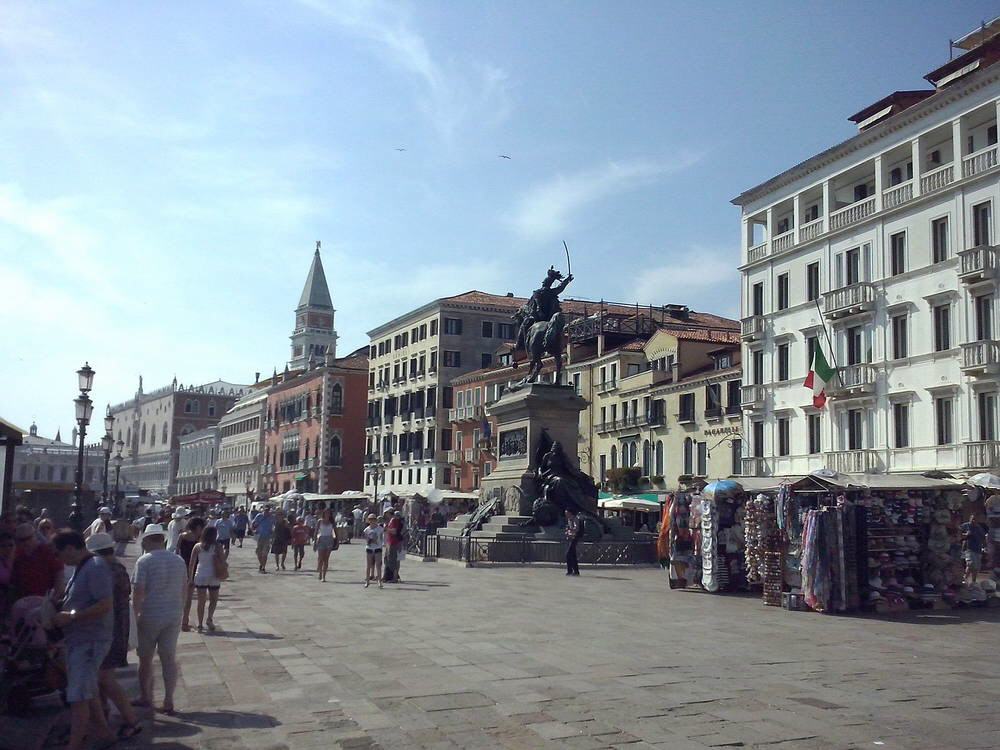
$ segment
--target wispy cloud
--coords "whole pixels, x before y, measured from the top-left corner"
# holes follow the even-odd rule
[[[723,315],[738,316],[739,299],[738,270],[731,251],[707,247],[693,247],[683,251],[665,251],[657,254],[660,259],[666,258],[667,262],[658,265],[638,263],[644,269],[637,276],[633,289],[625,290],[628,297],[645,304],[664,304],[669,303],[686,304],[694,309],[709,310]]]
[[[417,104],[441,136],[450,142],[462,125],[473,121],[480,127],[499,123],[509,115],[512,108],[508,74],[497,66],[477,61],[463,61],[459,64],[447,64],[433,54],[426,40],[414,27],[406,6],[400,4],[362,0],[297,0],[300,4],[316,12],[343,30],[370,43],[380,56],[409,75],[417,85]]]
[[[668,161],[645,159],[611,161],[606,164],[570,174],[561,174],[529,188],[516,203],[510,219],[511,226],[526,240],[544,241],[556,238],[565,232],[573,220],[587,207],[604,199],[654,183],[671,173],[687,168],[700,159],[695,155],[682,155]]]

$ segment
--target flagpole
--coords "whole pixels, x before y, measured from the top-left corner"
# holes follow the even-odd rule
[[[837,361],[835,349],[829,332],[825,323],[825,318],[819,304],[819,299],[818,297],[813,300],[817,310],[822,327],[830,349],[831,356],[838,381],[842,388],[843,382],[841,377],[839,365]],[[814,364],[810,362],[810,368]]]

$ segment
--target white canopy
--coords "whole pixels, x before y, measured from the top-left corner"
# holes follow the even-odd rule
[[[617,497],[615,498],[604,498],[598,500],[598,506],[603,509],[610,510],[628,510],[646,512],[659,512],[661,508],[661,503],[642,498],[634,497]]]

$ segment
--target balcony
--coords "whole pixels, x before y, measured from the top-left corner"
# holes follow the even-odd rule
[[[725,413],[727,417],[732,418],[736,417],[737,418],[742,416],[742,405],[739,403],[729,403],[725,408]]]
[[[877,376],[876,368],[868,364],[859,364],[839,368],[839,381],[831,387],[830,398],[849,398],[874,393]]]
[[[759,410],[764,408],[766,397],[765,386],[757,384],[755,385],[746,385],[741,387],[741,404],[743,409],[754,411]]]
[[[963,157],[962,162],[962,174],[963,178],[969,178],[983,173],[998,166],[997,145],[995,144]]]
[[[467,463],[471,463],[475,461],[478,457],[479,449],[477,448],[470,448],[464,450],[464,459]]]
[[[831,212],[829,217],[830,223],[830,230],[834,231],[851,225],[860,222],[875,212],[875,196],[858,201],[838,210]]]
[[[704,409],[704,415],[707,420],[718,420],[722,418],[723,414],[723,408],[720,406],[715,406]]]
[[[813,239],[819,236],[823,231],[823,220],[820,218],[801,225],[799,232],[800,242],[805,242]]]
[[[965,467],[969,469],[989,469],[996,471],[1000,464],[1000,441],[994,440],[969,442],[965,444]]]
[[[678,424],[691,424],[695,423],[695,414],[693,410],[679,412],[677,416],[677,420]]]
[[[989,375],[1000,372],[1000,343],[996,340],[982,340],[962,344],[962,354],[961,369],[964,374],[975,376]]]
[[[748,249],[748,263],[753,263],[767,257],[768,251],[768,243],[765,242]]]
[[[761,315],[752,315],[741,319],[741,338],[745,341],[753,341],[763,338],[765,327],[765,318]]]
[[[768,470],[766,459],[759,457],[745,457],[741,459],[741,475],[751,477],[760,477],[767,476]]]
[[[392,464],[392,455],[391,451],[384,451],[382,455],[382,463],[388,465]]]
[[[859,282],[828,292],[824,293],[824,315],[830,319],[835,319],[872,311],[875,307],[875,287],[869,282]]]
[[[982,245],[977,247],[963,250],[959,252],[960,265],[959,270],[959,277],[965,284],[976,284],[990,280],[997,276],[997,269],[1000,265],[998,261],[998,247]]]
[[[447,459],[448,463],[457,466],[462,464],[463,460],[463,451],[459,450],[449,450],[447,453]]]
[[[775,255],[788,250],[794,246],[795,240],[794,231],[788,231],[773,238],[770,243],[771,247],[771,254]]]
[[[597,386],[596,390],[598,394],[608,393],[613,391],[617,389],[618,385],[616,380],[615,379],[603,381]]]
[[[423,451],[423,458],[425,461],[429,460],[433,460],[435,456],[435,450],[432,448],[425,448]]]
[[[651,414],[641,414],[634,418],[636,426],[646,426],[650,427],[661,426],[664,424],[664,414],[653,413]]]
[[[944,188],[951,184],[954,180],[954,164],[946,164],[922,175],[920,181],[921,191],[921,195],[924,195],[935,192]]]
[[[891,187],[883,191],[883,209],[887,210],[898,206],[909,201],[913,198],[913,185],[912,181],[907,181]]]
[[[615,423],[614,421],[603,421],[595,424],[595,428],[596,432],[603,434],[610,432],[614,429]]]
[[[825,455],[828,468],[841,473],[871,473],[877,471],[879,467],[877,452],[873,450],[859,449],[828,452]]]

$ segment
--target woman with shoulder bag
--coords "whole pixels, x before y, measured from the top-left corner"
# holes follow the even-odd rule
[[[207,630],[215,633],[214,615],[217,605],[222,578],[228,577],[228,565],[225,560],[221,545],[217,539],[217,528],[208,525],[202,532],[201,541],[197,543],[192,551],[189,572],[189,578],[197,593],[198,632],[204,632],[206,598],[208,601]]]

